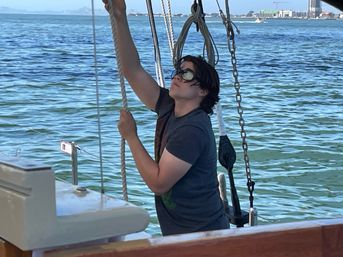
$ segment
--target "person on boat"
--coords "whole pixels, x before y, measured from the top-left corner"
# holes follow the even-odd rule
[[[137,134],[137,129],[135,121],[131,113],[127,110],[121,110],[118,128],[123,138],[127,141],[133,156],[137,169],[145,182],[155,195],[155,204],[160,227],[163,235],[168,235],[229,228],[229,224],[218,189],[216,144],[209,115],[213,113],[212,109],[219,99],[219,78],[215,69],[202,58],[188,55],[180,59],[173,74],[169,90],[160,87],[150,74],[141,65],[139,56],[130,32],[126,12],[125,0],[112,0],[112,6],[108,0],[103,0],[106,9],[114,15],[117,32],[117,42],[123,74],[136,94],[147,107],[158,114],[155,138],[155,160],[149,155]],[[111,6],[115,10],[110,10]]]

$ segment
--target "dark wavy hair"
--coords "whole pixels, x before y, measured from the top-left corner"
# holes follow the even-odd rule
[[[179,60],[176,64],[176,67],[180,67],[181,63],[185,61],[192,62],[195,67],[195,75],[197,79],[200,83],[200,88],[205,90],[209,93],[205,97],[200,104],[200,106],[205,112],[209,114],[213,114],[213,108],[215,104],[219,101],[219,97],[220,83],[218,74],[214,67],[211,66],[203,57],[199,56],[186,55]]]

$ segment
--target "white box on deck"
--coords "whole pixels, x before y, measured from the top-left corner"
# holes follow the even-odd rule
[[[25,159],[0,157],[0,237],[13,244],[23,250],[30,250],[55,247],[114,237],[142,231],[146,228],[149,222],[149,216],[146,210],[124,201],[90,190],[79,192],[74,185],[56,180],[54,174],[50,167],[31,162]]]

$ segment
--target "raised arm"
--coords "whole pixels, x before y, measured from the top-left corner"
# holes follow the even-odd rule
[[[112,4],[111,6],[109,0],[103,0],[105,7],[114,17],[116,22],[117,36],[117,44],[119,52],[122,70],[124,76],[127,80],[136,94],[145,105],[150,109],[154,110],[159,96],[160,87],[150,74],[145,71],[140,62],[140,58],[130,32],[126,12],[125,0],[112,0]]]

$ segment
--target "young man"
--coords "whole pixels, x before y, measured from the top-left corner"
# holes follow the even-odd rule
[[[148,187],[155,193],[155,203],[162,234],[167,235],[228,228],[229,225],[219,193],[216,168],[217,164],[215,140],[209,115],[219,98],[219,80],[218,75],[214,68],[201,58],[192,56],[186,56],[179,61],[174,72],[169,90],[160,88],[156,81],[147,73],[141,65],[138,53],[131,36],[127,20],[125,1],[121,0],[113,0],[111,8],[107,0],[103,0],[106,9],[115,8],[109,12],[112,12],[116,21],[118,46],[123,74],[136,94],[145,105],[157,113],[158,117],[155,140],[155,160],[152,159],[142,144],[137,134],[136,123],[130,112],[125,110],[121,110],[118,126],[119,131],[130,147],[137,168]]]

